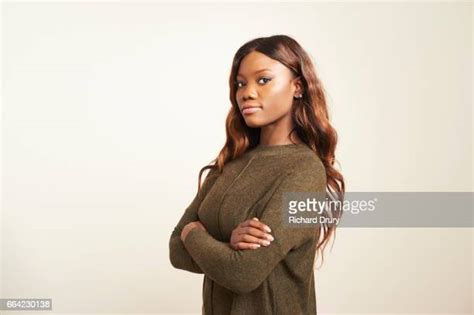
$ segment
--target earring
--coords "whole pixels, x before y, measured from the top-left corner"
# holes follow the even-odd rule
[[[298,98],[302,98],[302,94],[297,94],[299,95],[295,95],[295,98],[300,99]]]

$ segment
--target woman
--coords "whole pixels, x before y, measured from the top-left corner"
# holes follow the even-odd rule
[[[337,134],[329,122],[324,92],[309,56],[293,38],[283,35],[253,39],[245,44],[235,54],[230,75],[230,98],[232,105],[226,121],[227,140],[213,164],[200,169],[197,195],[185,211],[170,238],[170,261],[175,268],[204,274],[202,314],[316,314],[316,301],[313,269],[317,250],[323,251],[329,237],[335,233],[335,226],[321,224],[310,227],[289,228],[283,224],[282,203],[284,192],[332,192],[342,201],[345,188],[343,177],[334,167]],[[200,188],[202,171],[211,169]],[[331,216],[338,217],[342,211],[335,211]]]

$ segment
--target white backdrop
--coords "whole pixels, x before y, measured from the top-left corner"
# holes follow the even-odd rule
[[[256,4],[247,2],[213,4],[96,2],[74,3],[2,3],[2,127],[1,298],[51,297],[54,313],[201,313],[202,276],[173,269],[168,259],[168,241],[171,231],[196,193],[198,170],[215,158],[225,141],[224,121],[229,108],[228,80],[233,54],[245,42],[256,37],[285,33],[295,38],[310,54],[327,91],[332,120],[339,134],[337,157],[349,191],[473,191],[472,93],[472,5],[468,1],[405,3],[376,2]],[[333,249],[325,254],[325,264],[316,273],[318,313],[471,313],[473,309],[473,229],[372,229],[340,228]]]

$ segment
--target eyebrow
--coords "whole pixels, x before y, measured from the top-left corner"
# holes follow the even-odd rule
[[[266,69],[261,69],[254,72],[254,74],[265,71],[271,71],[271,69],[270,69],[264,68]],[[237,76],[244,76],[242,74],[238,73]]]

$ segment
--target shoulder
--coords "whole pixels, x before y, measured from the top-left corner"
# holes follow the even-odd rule
[[[317,153],[308,148],[308,149],[301,152],[294,156],[288,169],[287,173],[306,174],[304,173],[311,174],[326,174],[325,166],[320,158]]]
[[[205,178],[202,181],[201,189],[197,192],[201,194],[201,197],[204,197],[213,185],[215,181],[216,181],[220,174],[218,169],[217,166],[212,166],[203,172],[202,175]]]
[[[324,191],[327,184],[327,178],[325,166],[315,152],[308,149],[309,152],[306,152],[302,154],[298,154],[298,158],[293,160],[286,168],[280,177],[281,183],[284,190],[290,187],[299,191]]]
[[[205,176],[204,182],[206,186],[208,186],[214,182],[220,174],[220,173],[217,166],[215,165],[211,167],[210,167]]]

